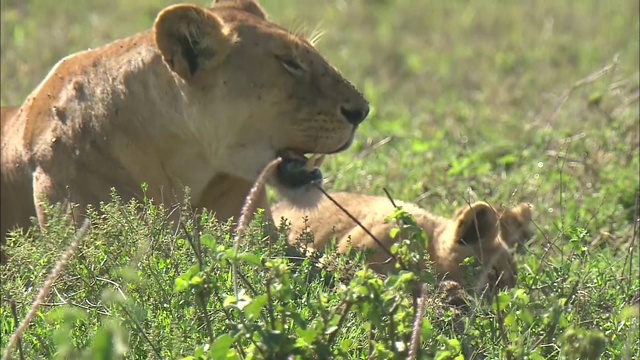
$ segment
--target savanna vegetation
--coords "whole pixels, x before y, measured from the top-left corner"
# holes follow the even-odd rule
[[[286,252],[283,243],[267,247],[259,217],[252,222],[236,250],[235,234],[208,214],[195,221],[185,206],[182,225],[177,232],[165,220],[168,209],[150,200],[123,203],[115,193],[112,202],[89,214],[92,224],[13,351],[11,358],[245,359],[406,358],[417,343],[419,359],[640,359],[639,138],[639,3],[635,1],[499,1],[324,0],[320,1],[262,0],[262,5],[276,22],[306,36],[324,32],[317,48],[363,91],[373,108],[348,151],[328,157],[323,166],[325,188],[383,195],[385,188],[393,198],[412,201],[438,214],[451,215],[455,208],[475,199],[506,207],[523,201],[533,205],[535,232],[524,254],[516,254],[519,278],[516,288],[500,292],[490,304],[470,298],[465,308],[452,307],[443,302],[432,278],[411,271],[384,277],[365,268],[361,256],[338,257],[334,277],[314,266],[314,259],[301,259]],[[94,47],[150,27],[159,10],[173,2],[164,0],[106,1],[1,0],[1,105],[19,105],[59,59],[72,52]],[[1,269],[1,342],[3,350],[50,272],[74,238],[74,227],[51,205],[52,220],[46,226],[14,231],[5,245],[12,261]],[[416,322],[415,280],[423,280],[428,298]]]

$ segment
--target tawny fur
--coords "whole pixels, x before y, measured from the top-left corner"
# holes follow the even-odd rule
[[[506,243],[508,247],[515,249],[519,253],[525,253],[525,243],[533,236],[532,219],[532,212],[530,204],[522,203],[517,205],[513,209],[496,208],[500,221],[501,239]]]
[[[417,223],[425,232],[429,241],[427,250],[439,279],[454,281],[464,285],[484,286],[487,282],[496,282],[499,287],[514,287],[516,279],[516,266],[508,245],[520,243],[527,239],[520,239],[527,233],[531,219],[531,209],[525,204],[521,204],[513,209],[494,209],[485,202],[478,202],[460,207],[451,219],[436,215],[411,203],[400,201],[394,202],[414,217]],[[337,242],[337,251],[344,254],[350,247],[357,248],[369,248],[377,250],[366,259],[373,270],[382,273],[396,271],[395,261],[388,261],[389,257],[368,234],[328,199],[324,197],[315,209],[302,209],[283,201],[272,208],[275,221],[279,223],[284,216],[291,224],[288,240],[289,244],[297,246],[299,236],[306,230],[313,235],[314,242],[309,244],[298,244],[304,248],[321,251],[335,235]],[[393,221],[385,224],[385,218],[393,213],[394,208],[389,198],[351,193],[337,192],[330,194],[333,198],[368,229],[387,249],[399,239],[390,237],[390,229],[398,225]],[[482,274],[475,274],[474,278],[469,279],[465,277],[464,270],[460,263],[469,256],[475,257],[483,267]],[[512,231],[517,224],[519,231]]]
[[[208,8],[191,5],[175,5],[161,10],[151,29],[101,47],[72,54],[59,61],[20,107],[2,108],[1,225],[2,239],[10,228],[29,225],[29,216],[36,216],[41,226],[46,220],[40,200],[80,205],[72,216],[81,217],[84,207],[110,200],[110,189],[115,188],[123,199],[142,198],[141,183],[148,183],[147,197],[174,204],[183,200],[185,186],[189,186],[192,206],[213,210],[222,222],[238,214],[246,195],[262,169],[284,148],[303,153],[334,153],[346,149],[352,142],[357,126],[345,110],[357,109],[366,116],[368,104],[361,94],[305,40],[269,21],[258,4],[252,0],[217,0]],[[294,194],[274,176],[269,181],[286,197]],[[269,210],[263,190],[257,206]]]

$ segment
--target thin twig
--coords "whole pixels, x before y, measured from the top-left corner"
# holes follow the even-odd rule
[[[258,177],[246,198],[241,211],[238,222],[238,226],[236,232],[234,250],[234,254],[237,255],[242,237],[251,217],[251,210],[254,204],[257,200],[259,196],[259,191],[263,190],[267,178],[282,161],[282,158],[277,158],[269,163],[262,171]],[[232,261],[232,267],[234,290],[236,297],[239,297],[238,284],[238,277],[237,260]]]
[[[341,205],[325,190],[320,186],[316,185],[317,189],[323,193],[327,198],[343,212],[362,229],[370,236],[385,253],[399,263],[404,270],[407,270],[407,268],[400,258],[398,258],[375,236],[356,218],[347,210]]]
[[[257,296],[259,295],[255,288],[253,287],[247,278],[243,273],[239,272],[238,271],[238,275],[240,279],[243,283],[248,289],[252,296]]]
[[[195,230],[195,220],[194,223],[194,233],[193,235],[189,232],[184,223],[184,222],[180,221],[180,226],[182,227],[183,231],[185,234],[190,245],[194,251],[200,269],[203,269],[203,264],[201,251],[201,247],[199,245],[199,241],[197,245],[194,239],[197,234]]]
[[[351,307],[353,303],[348,301],[344,301],[345,304],[340,313],[340,317],[337,325],[334,332],[332,332],[329,336],[327,340],[327,344],[331,345],[334,342],[337,335],[339,331],[342,327]]]
[[[273,301],[271,296],[270,285],[271,287],[272,278],[270,277],[266,279],[266,283],[267,305],[267,309],[269,320],[268,318],[269,322],[272,332],[276,330],[275,323],[275,319],[273,307]]]
[[[563,176],[564,172],[564,168],[566,161],[566,157],[563,156],[559,171],[559,206],[561,225],[561,232],[564,236],[566,229],[564,213],[564,180]],[[569,142],[565,151],[565,156],[569,151],[570,143]],[[564,260],[564,253],[563,258]]]
[[[630,283],[635,277],[632,273],[633,269],[633,256],[636,242],[639,230],[640,220],[640,216],[639,212],[640,208],[640,191],[637,191],[636,193],[634,209],[634,216],[633,233],[631,241],[629,248],[628,256],[625,257],[625,261],[622,270],[624,278],[624,271],[626,267],[627,261],[629,261],[629,276],[628,278]]]
[[[418,347],[420,342],[420,333],[422,328],[422,324],[425,311],[426,296],[427,294],[426,290],[426,286],[423,284],[421,287],[420,297],[419,297],[416,309],[414,313],[414,325],[412,331],[408,360],[417,359],[417,353],[419,349]]]
[[[160,353],[158,349],[156,349],[156,348],[150,338],[149,338],[139,322],[133,316],[124,305],[125,304],[120,304],[121,309],[123,310],[128,317],[134,324],[143,338],[149,345],[152,349],[158,359],[162,358]]]
[[[18,328],[16,329],[11,337],[9,342],[3,353],[2,360],[8,359],[12,349],[16,344],[28,326],[30,322],[36,314],[38,308],[50,291],[54,281],[60,274],[76,250],[81,241],[87,233],[90,223],[89,219],[85,219],[82,226],[77,233],[75,238],[71,243],[53,268],[37,296],[33,302],[29,311]]]
[[[202,250],[200,238],[198,236],[197,225],[198,223],[195,218],[196,216],[194,213],[193,218],[193,235],[188,230],[184,222],[180,221],[180,224],[195,254],[200,269],[203,270]],[[196,302],[201,309],[203,319],[211,345],[214,341],[215,340],[210,318],[209,318],[207,310],[207,298],[202,287],[195,291]],[[206,278],[209,279],[209,274],[205,274]]]
[[[496,307],[495,313],[497,318],[498,328],[500,335],[500,339],[503,343],[504,349],[509,345],[508,338],[505,327],[505,318],[502,313],[505,309],[501,309],[499,296],[496,295],[494,298]],[[488,288],[492,285],[489,284]]]
[[[373,342],[374,342],[375,335],[374,337],[375,331],[376,329],[375,324],[371,324],[369,332],[368,343],[368,355],[367,359],[373,359],[374,346]]]
[[[394,207],[395,208],[397,208],[397,206],[389,191],[385,188],[387,187],[383,187],[383,190],[387,196],[391,203]]]
[[[554,121],[560,112],[566,102],[574,91],[586,85],[594,82],[604,75],[613,70],[617,67],[619,59],[619,54],[616,54],[611,62],[602,68],[596,71],[577,81],[568,89],[564,91],[560,100],[547,120],[550,122]]]
[[[10,301],[11,312],[14,319],[14,323],[17,325],[19,322],[16,309],[15,300],[10,298],[9,303]],[[24,359],[22,344],[21,339],[19,338],[18,337],[17,343],[19,354],[21,360],[25,360]]]

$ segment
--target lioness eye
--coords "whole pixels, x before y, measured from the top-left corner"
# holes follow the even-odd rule
[[[295,75],[297,75],[303,72],[304,70],[302,66],[296,61],[291,59],[282,59],[281,62],[284,68]]]

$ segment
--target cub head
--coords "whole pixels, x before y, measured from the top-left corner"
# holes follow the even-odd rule
[[[520,242],[520,236],[527,233],[531,217],[530,209],[527,217],[511,215],[523,213],[524,208],[520,206],[511,210],[504,211],[501,219],[497,211],[485,202],[477,202],[468,206],[464,206],[456,210],[451,223],[441,236],[438,253],[447,261],[442,261],[441,272],[446,273],[445,278],[466,285],[473,284],[477,290],[482,290],[486,286],[502,288],[511,288],[515,286],[517,275],[516,265],[509,246]],[[481,277],[469,278],[465,266],[460,265],[467,256],[473,258],[482,270]],[[504,236],[509,237],[509,242],[504,240]]]
[[[510,209],[498,208],[497,210],[499,215],[500,227],[500,234],[501,238],[510,248],[514,248],[519,253],[524,253],[525,250],[524,243],[532,237],[533,231],[531,227],[532,215],[531,205],[524,203],[522,203]]]
[[[368,115],[369,105],[362,95],[306,40],[269,21],[261,7],[254,0],[217,0],[208,8],[191,5],[173,5],[160,12],[154,24],[155,41],[164,61],[180,83],[187,103],[187,127],[207,149],[208,162],[224,172],[253,182],[267,164],[278,157],[284,159],[269,182],[293,201],[301,199],[300,193],[308,191],[319,198],[320,193],[311,191],[311,185],[323,182],[319,167],[322,155],[343,151],[351,145],[357,127]]]

